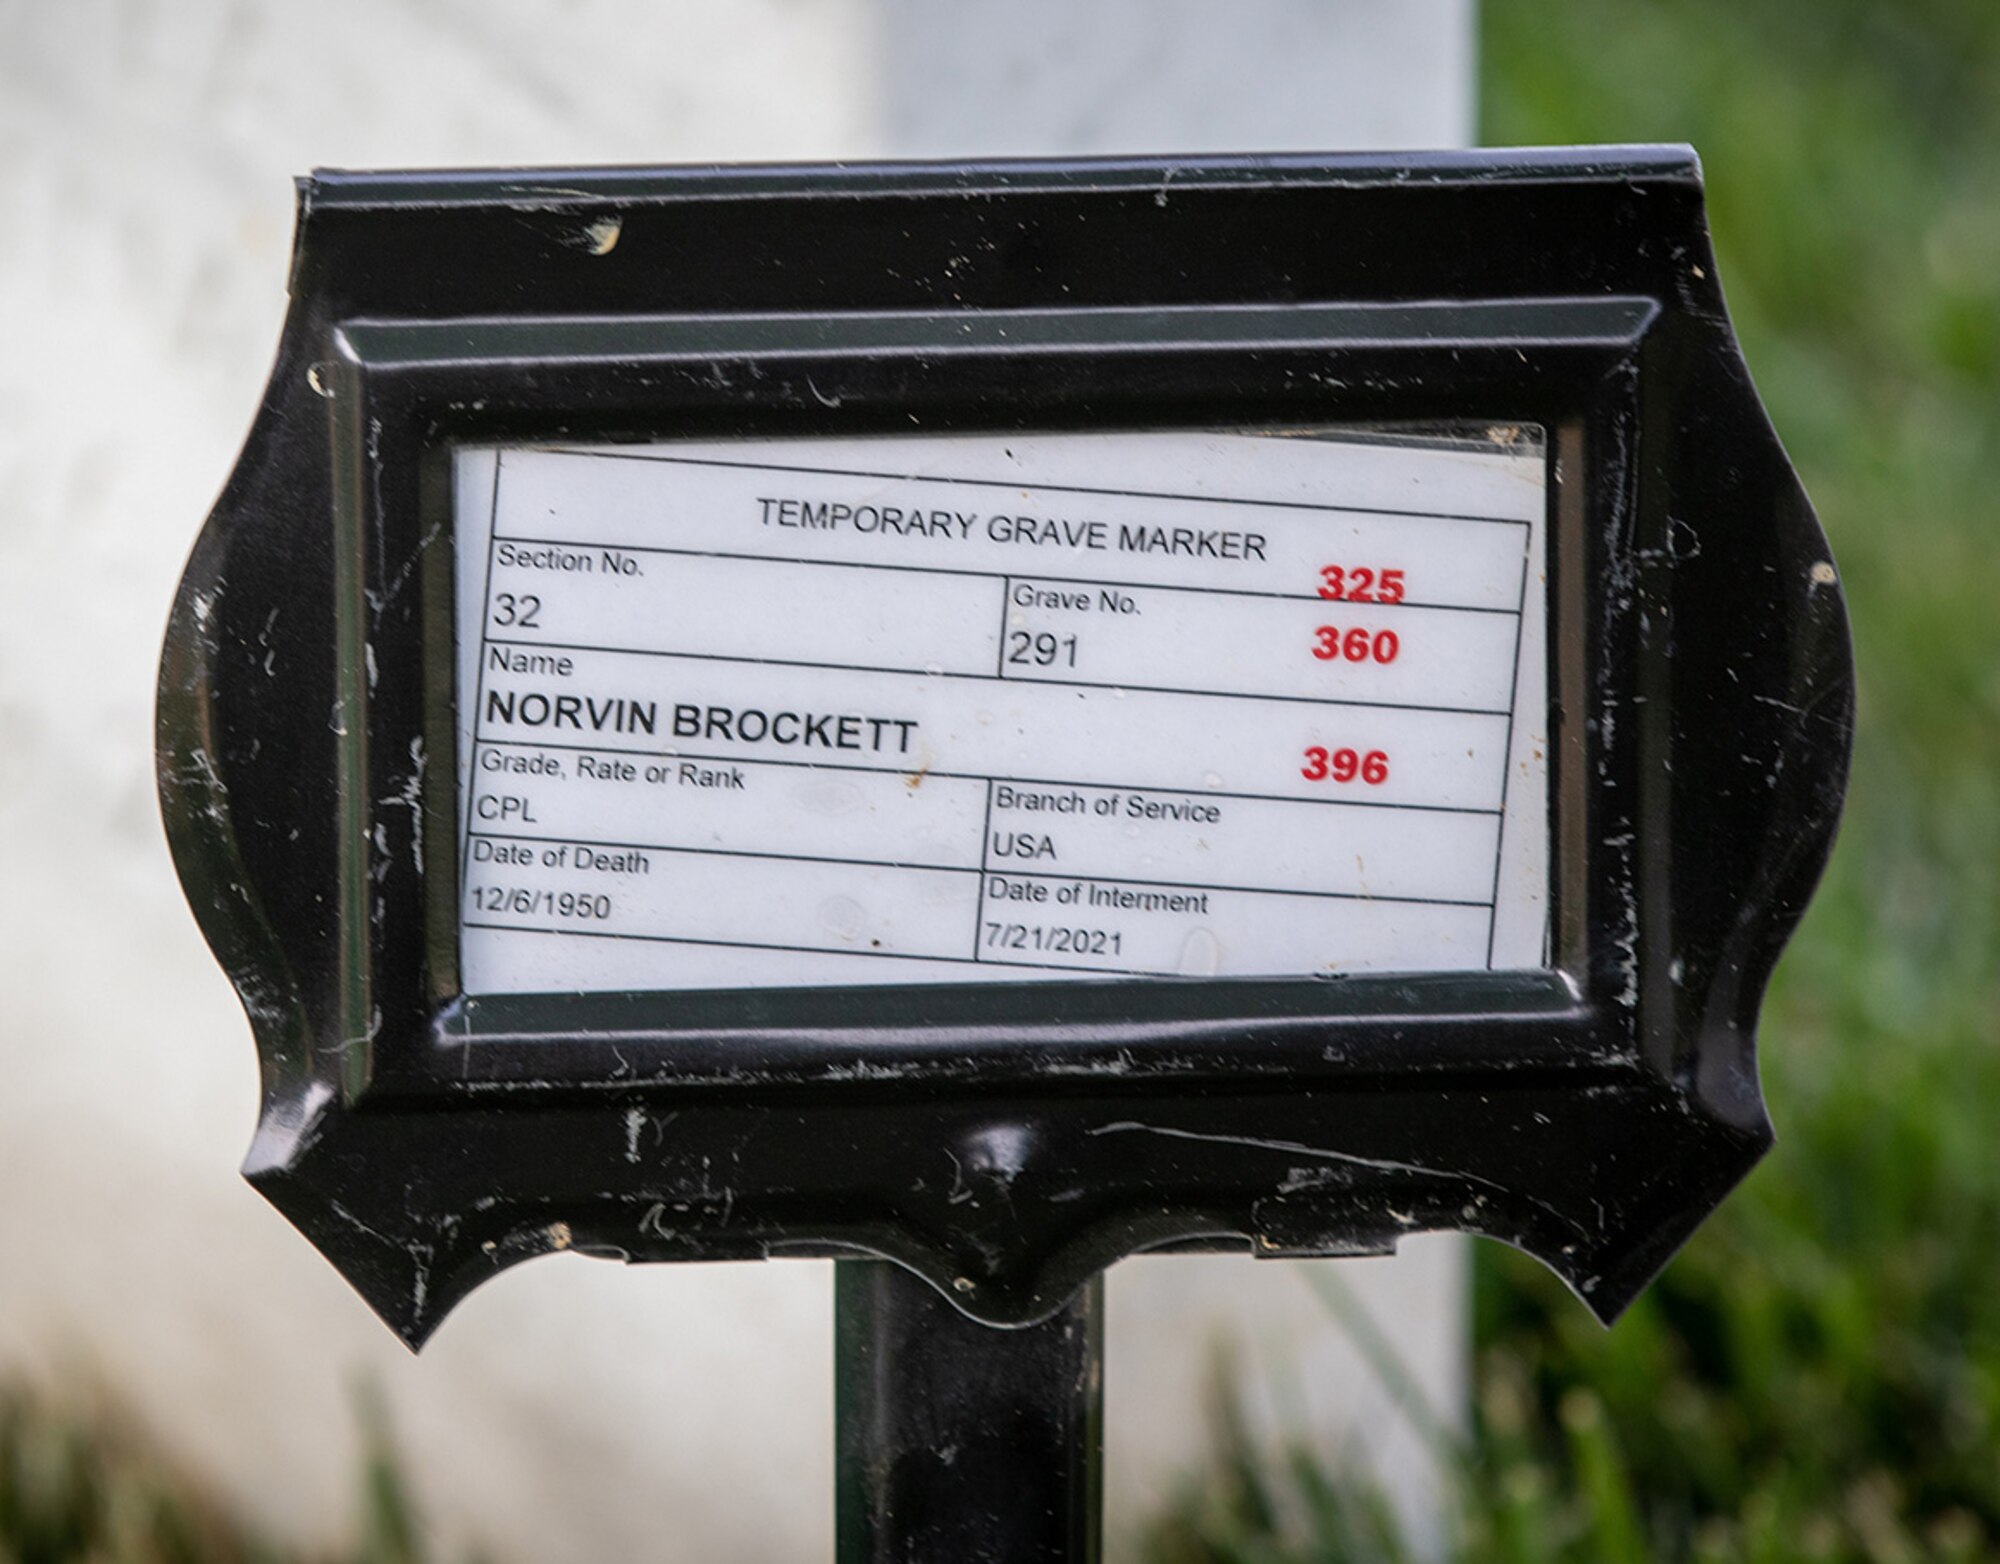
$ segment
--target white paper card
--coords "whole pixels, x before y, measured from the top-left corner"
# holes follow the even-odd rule
[[[1333,431],[1132,433],[770,441],[575,448],[461,448],[455,461],[461,969],[467,994],[1496,969],[1544,966],[1548,892],[1546,457],[1538,430],[1475,428],[1458,440]]]

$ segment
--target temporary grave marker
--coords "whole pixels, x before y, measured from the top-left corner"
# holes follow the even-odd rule
[[[186,572],[161,667],[160,784],[171,841],[198,918],[249,1008],[265,1067],[265,1112],[246,1170],[413,1346],[484,1276],[557,1248],[633,1260],[872,1255],[841,1269],[842,1532],[847,1557],[887,1556],[907,1544],[996,1558],[1093,1546],[1097,1274],[1142,1248],[1246,1248],[1261,1256],[1379,1253],[1413,1229],[1464,1228],[1529,1248],[1610,1318],[1770,1144],[1752,1048],[1761,988],[1827,854],[1843,788],[1853,702],[1845,614],[1823,537],[1748,382],[1717,291],[1691,153],[1640,150],[878,168],[316,176],[303,184],[291,312],[263,412]]]
[[[1543,967],[1547,897],[1546,631],[1541,599],[1546,457],[1537,431],[1474,429],[1458,440],[1170,432],[458,450],[455,505],[462,988],[466,994],[1018,981],[1065,976],[1304,976]]]

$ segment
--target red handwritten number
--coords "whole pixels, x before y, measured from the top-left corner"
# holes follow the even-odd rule
[[[1322,600],[1391,604],[1400,604],[1405,598],[1405,571],[1401,567],[1377,570],[1371,567],[1328,565],[1321,568],[1318,595]]]
[[[1353,662],[1371,661],[1383,664],[1393,662],[1399,653],[1400,642],[1394,631],[1384,630],[1373,633],[1358,627],[1348,629],[1344,634],[1332,625],[1320,625],[1315,631],[1314,657],[1323,661],[1342,659]]]
[[[1345,747],[1332,750],[1313,745],[1304,751],[1305,764],[1301,769],[1301,775],[1308,781],[1331,781],[1338,784],[1351,783],[1357,779],[1369,785],[1380,785],[1386,782],[1389,772],[1386,752],[1371,750],[1364,754]]]

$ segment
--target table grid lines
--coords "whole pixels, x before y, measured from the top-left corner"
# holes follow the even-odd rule
[[[1395,519],[1447,520],[1478,524],[1529,525],[1518,517],[1366,506],[1344,506],[1237,496],[1189,495],[1160,491],[1077,485],[1017,478],[1001,479],[817,467],[788,464],[736,462],[605,448],[582,453],[557,447],[543,447],[540,452],[549,456],[635,461],[728,469],[784,475],[849,478],[950,487],[980,487],[1215,505],[1229,509],[1268,508],[1310,513],[1373,516]]]
[[[1071,575],[1053,572],[1030,574],[984,570],[960,566],[914,565],[902,562],[834,559],[801,555],[674,547],[662,545],[496,534],[493,543],[510,543],[533,547],[551,547],[724,560],[758,564],[793,565],[854,571],[874,571],[921,575],[944,575],[986,580],[1048,581],[1093,588],[1118,588],[1315,604],[1360,602],[1371,611],[1427,610],[1432,612],[1514,615],[1519,611],[1508,606],[1429,602],[1408,599],[1395,603],[1321,598],[1317,592],[1280,592],[1207,584],[1199,586]],[[1508,522],[1522,527],[1525,533],[1529,524]]]
[[[1500,816],[1500,808],[1384,801],[1355,797],[1313,797],[1228,790],[1196,790],[1184,788],[1132,786],[1088,780],[1010,775],[1006,782],[1032,788],[1084,788],[1125,791],[1133,794],[1307,805],[1318,808],[1357,808],[1474,816]],[[809,770],[851,772],[872,775],[912,775],[910,768],[897,766],[865,766],[829,761],[801,761],[761,756],[754,759],[703,752],[649,748],[574,744],[542,739],[502,739],[479,735],[476,745],[501,748],[558,750],[565,753],[613,755],[717,765],[775,766]],[[927,768],[921,773],[928,779],[985,782],[988,774]]]
[[[974,672],[940,668],[842,663],[818,660],[743,656],[643,648],[623,648],[586,643],[489,637],[484,645],[621,657],[640,657],[733,664],[754,667],[795,668],[1072,689],[1154,694],[1235,701],[1266,701],[1308,706],[1408,711],[1449,715],[1508,718],[1508,709],[1234,691],[1129,683],[1108,685],[1080,679],[1056,679],[1023,674]],[[1003,631],[999,656],[1005,660],[1005,635]]]
[[[1023,970],[1090,973],[1116,977],[1170,975],[1123,968],[1087,966],[1063,963],[1013,961],[1003,957],[977,961],[973,958],[938,955],[916,955],[890,950],[867,950],[829,946],[801,946],[577,927],[486,923],[467,919],[462,927],[509,933],[532,933],[574,938],[637,941],[649,943],[848,957],[865,960],[891,960],[959,966],[1002,965]]]
[[[460,553],[460,680],[474,707],[462,715],[461,937],[498,933],[600,943],[576,970],[610,977],[704,971],[689,958],[614,957],[615,944],[913,963],[885,980],[923,982],[923,968],[1080,976],[1298,976],[1399,967],[1403,951],[1479,952],[1445,970],[1491,969],[1495,961],[1530,583],[1540,522],[1468,508],[1415,510],[644,452],[492,450],[490,500],[468,521],[486,531],[483,559]],[[714,980],[785,984],[784,967],[750,955],[715,959]],[[574,493],[546,458],[648,464],[630,480],[602,467]],[[636,527],[684,528],[675,542],[608,542],[584,535]],[[867,556],[932,544],[964,547],[949,563]],[[1520,528],[1518,591],[1501,600],[1509,534]],[[852,490],[807,478],[928,487],[929,494]],[[1085,575],[1098,556],[1165,579]],[[1515,501],[1499,488],[1453,490],[1441,480],[1435,497]],[[735,548],[733,527],[783,550]],[[1039,776],[1070,761],[1091,777]]]
[[[1183,879],[1164,880],[1078,871],[1053,872],[1030,869],[993,869],[984,848],[978,865],[781,852],[736,847],[705,848],[666,843],[588,838],[578,833],[543,835],[473,829],[471,839],[576,846],[618,852],[653,852],[708,857],[743,858],[777,862],[822,863],[923,873],[1027,880],[1066,881],[1167,890],[1282,896],[1322,900],[1490,910],[1491,900],[1304,889],[1266,885],[1243,885]],[[991,835],[990,812],[986,824],[987,841]]]

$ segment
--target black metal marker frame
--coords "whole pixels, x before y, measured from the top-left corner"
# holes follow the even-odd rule
[[[1753,1055],[1761,990],[1828,853],[1845,777],[1853,698],[1845,614],[1824,538],[1748,381],[1716,284],[1694,160],[1685,148],[1365,158],[762,170],[314,177],[303,185],[291,311],[263,411],[186,571],[162,663],[159,724],[162,807],[190,902],[250,1011],[264,1065],[264,1114],[246,1171],[414,1346],[471,1287],[511,1262],[561,1248],[638,1260],[878,1254],[912,1267],[978,1320],[1040,1320],[1120,1255],[1171,1244],[1288,1255],[1376,1253],[1427,1227],[1483,1232],[1541,1255],[1607,1319],[1625,1304],[1770,1144]],[[1331,981],[1187,980],[463,999],[457,988],[450,452],[459,445],[994,431],[1463,424],[1468,418],[1543,425],[1551,448],[1549,588],[1554,969]]]

